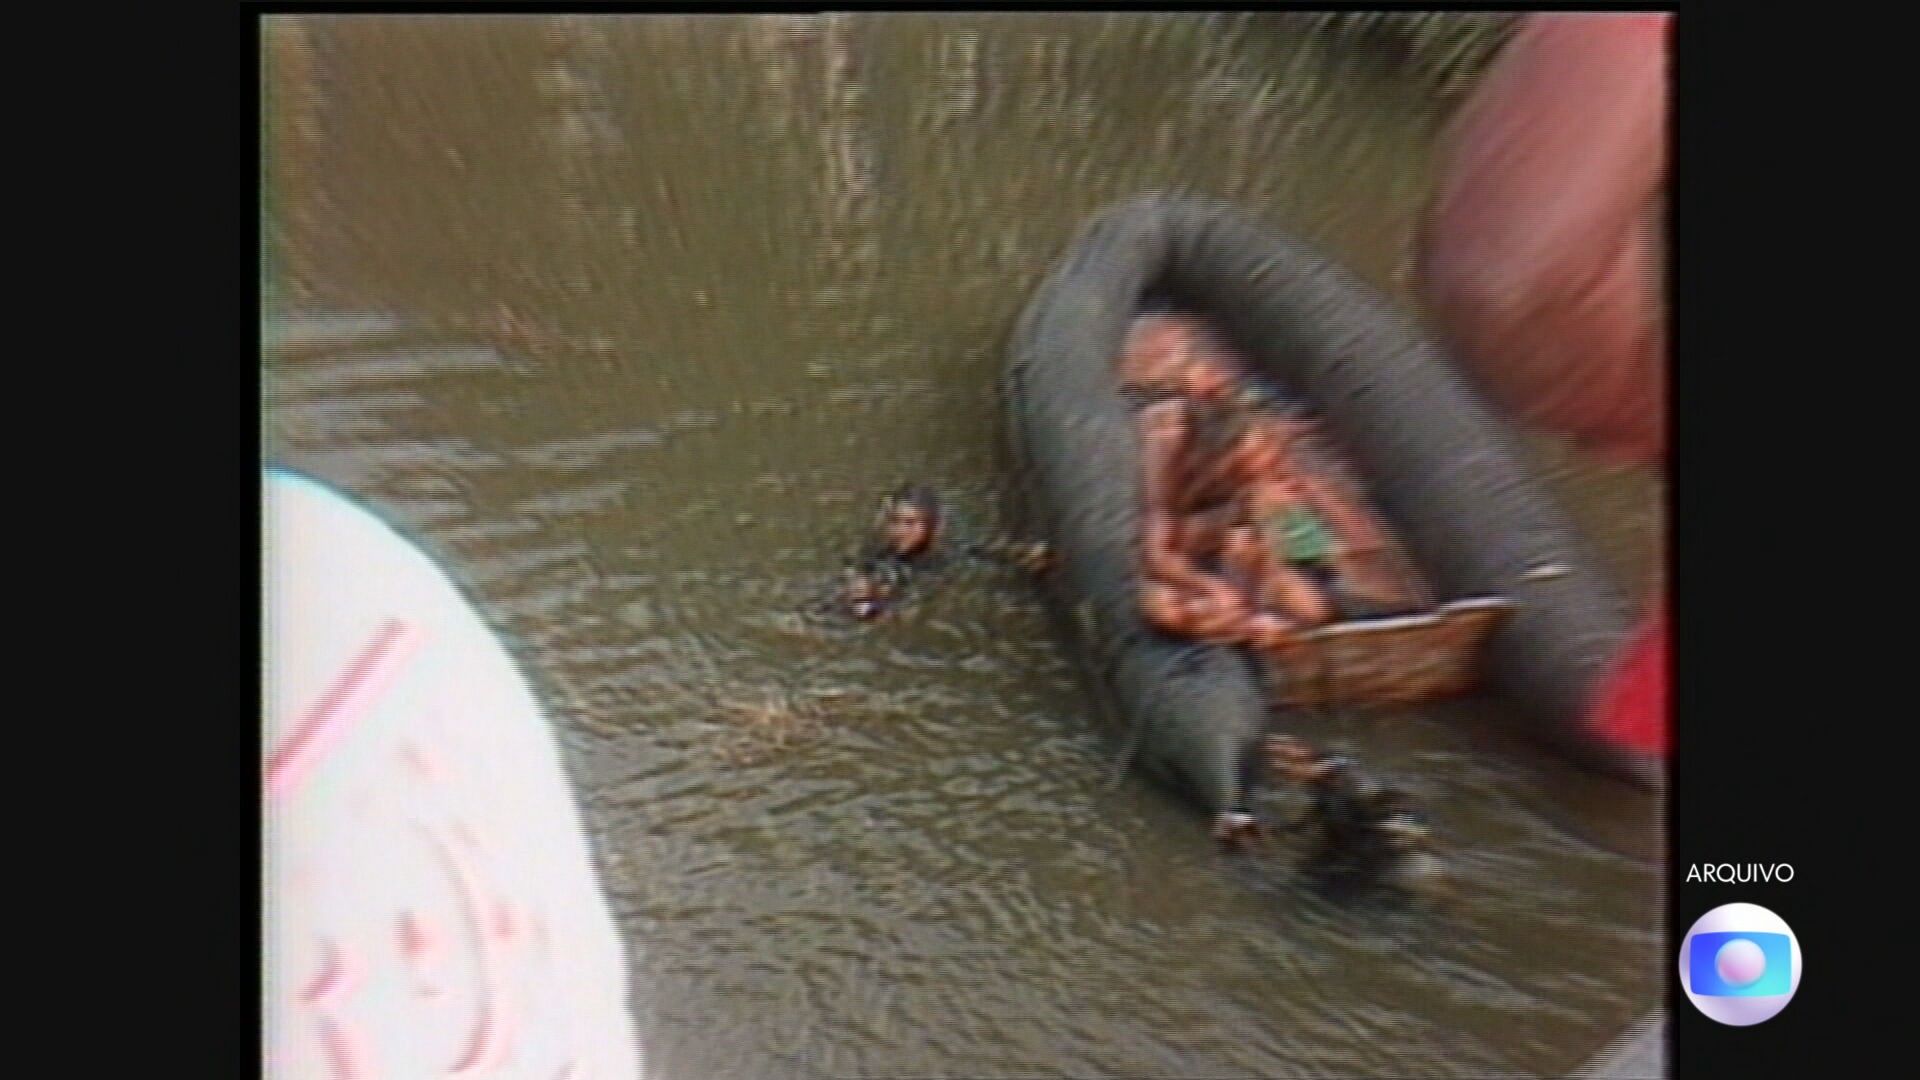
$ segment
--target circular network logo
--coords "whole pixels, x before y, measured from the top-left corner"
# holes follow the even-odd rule
[[[1780,917],[1759,905],[1734,903],[1714,908],[1697,920],[1684,939],[1678,956],[1681,983],[1692,1003],[1705,1015],[1724,1024],[1744,1027],[1768,1020],[1784,1009],[1797,990],[1802,972],[1801,948],[1790,928]]]

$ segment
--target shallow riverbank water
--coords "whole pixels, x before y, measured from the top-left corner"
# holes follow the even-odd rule
[[[791,615],[848,548],[880,492],[909,477],[941,486],[983,523],[1003,514],[994,380],[1005,335],[1040,277],[1090,212],[1148,189],[1215,194],[1316,243],[1401,301],[1436,117],[1414,91],[1356,75],[1272,25],[1188,16],[941,15],[301,18],[269,21],[266,37],[266,457],[358,495],[441,557],[520,657],[558,721],[632,955],[638,1023],[655,1076],[1543,1076],[1573,1069],[1659,998],[1666,967],[1650,799],[1564,769],[1504,735],[1486,702],[1344,721],[1336,731],[1364,757],[1407,778],[1429,806],[1465,885],[1460,903],[1440,914],[1337,906],[1302,889],[1282,859],[1229,860],[1190,810],[1125,774],[1031,593],[1019,581],[969,569],[904,622],[844,636],[813,633]],[[1593,467],[1542,442],[1541,463],[1635,596],[1657,577],[1661,492],[1647,476]]]

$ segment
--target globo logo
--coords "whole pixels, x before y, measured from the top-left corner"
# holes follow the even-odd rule
[[[1755,904],[1734,903],[1716,907],[1697,920],[1683,940],[1679,956],[1679,975],[1688,997],[1703,1014],[1726,1025],[1747,1026],[1768,1020],[1784,1009],[1797,990],[1802,972],[1801,948],[1790,927],[1776,914]]]

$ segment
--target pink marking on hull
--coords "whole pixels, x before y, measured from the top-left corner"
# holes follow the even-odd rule
[[[417,779],[428,782],[436,781],[441,777],[442,771],[438,764],[416,743],[409,741],[403,745],[401,752],[403,762],[408,769]]]
[[[330,1075],[336,1080],[356,1080],[365,1074],[364,1064],[367,1059],[365,1044],[359,1039],[340,1021],[327,1015],[319,1021],[318,1032]]]
[[[403,956],[411,965],[425,963],[435,951],[434,936],[419,917],[410,912],[402,912],[397,921],[397,935]]]
[[[512,1047],[518,1035],[521,1018],[519,1012],[509,1004],[503,1003],[498,1012],[498,1027],[495,1034],[496,1049],[487,1062],[486,1068],[490,1070],[497,1068],[506,1061],[512,1052]]]
[[[357,970],[351,960],[334,941],[328,939],[321,942],[322,961],[318,972],[300,995],[301,1000],[309,1006],[322,1007],[335,1003],[352,990],[357,983]]]
[[[472,1077],[497,1067],[507,1054],[512,1041],[514,1014],[500,1002],[500,983],[497,960],[492,944],[480,875],[476,866],[459,848],[430,833],[433,842],[455,882],[467,926],[477,954],[476,968],[480,980],[478,1009],[466,1046],[448,1073],[449,1077]],[[471,836],[463,826],[456,826],[455,831],[471,845]]]
[[[300,995],[301,1001],[317,1013],[316,1032],[329,1073],[336,1080],[355,1080],[365,1074],[364,1064],[369,1058],[365,1042],[354,1032],[336,1010],[359,984],[359,968],[351,956],[330,939],[321,942],[323,960],[319,971]]]
[[[296,787],[324,754],[376,700],[426,638],[423,630],[396,619],[390,619],[267,758],[264,783],[269,794],[279,798]]]
[[[518,935],[519,926],[517,922],[514,907],[506,901],[501,901],[495,904],[492,931],[496,940],[504,944],[513,942]]]
[[[421,997],[437,997],[443,990],[435,976],[443,954],[442,936],[437,929],[411,911],[401,913],[398,920],[397,935],[402,955],[419,984],[417,992]]]

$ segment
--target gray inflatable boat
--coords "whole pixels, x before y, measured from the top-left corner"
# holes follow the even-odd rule
[[[1134,761],[1214,814],[1245,811],[1257,773],[1255,747],[1273,725],[1271,677],[1242,650],[1171,637],[1147,625],[1138,613],[1139,451],[1133,415],[1117,384],[1114,360],[1136,315],[1152,306],[1170,306],[1209,321],[1251,363],[1306,404],[1364,479],[1374,502],[1441,600],[1497,596],[1514,607],[1479,651],[1478,683],[1510,700],[1531,733],[1580,763],[1650,788],[1662,782],[1661,763],[1599,740],[1581,722],[1594,687],[1630,633],[1630,607],[1523,462],[1514,433],[1492,414],[1428,337],[1381,296],[1297,240],[1271,234],[1229,206],[1202,200],[1151,196],[1128,201],[1095,217],[1048,277],[1015,328],[1002,387],[1025,527],[1053,543],[1060,562],[1048,585],[1049,605]]]

